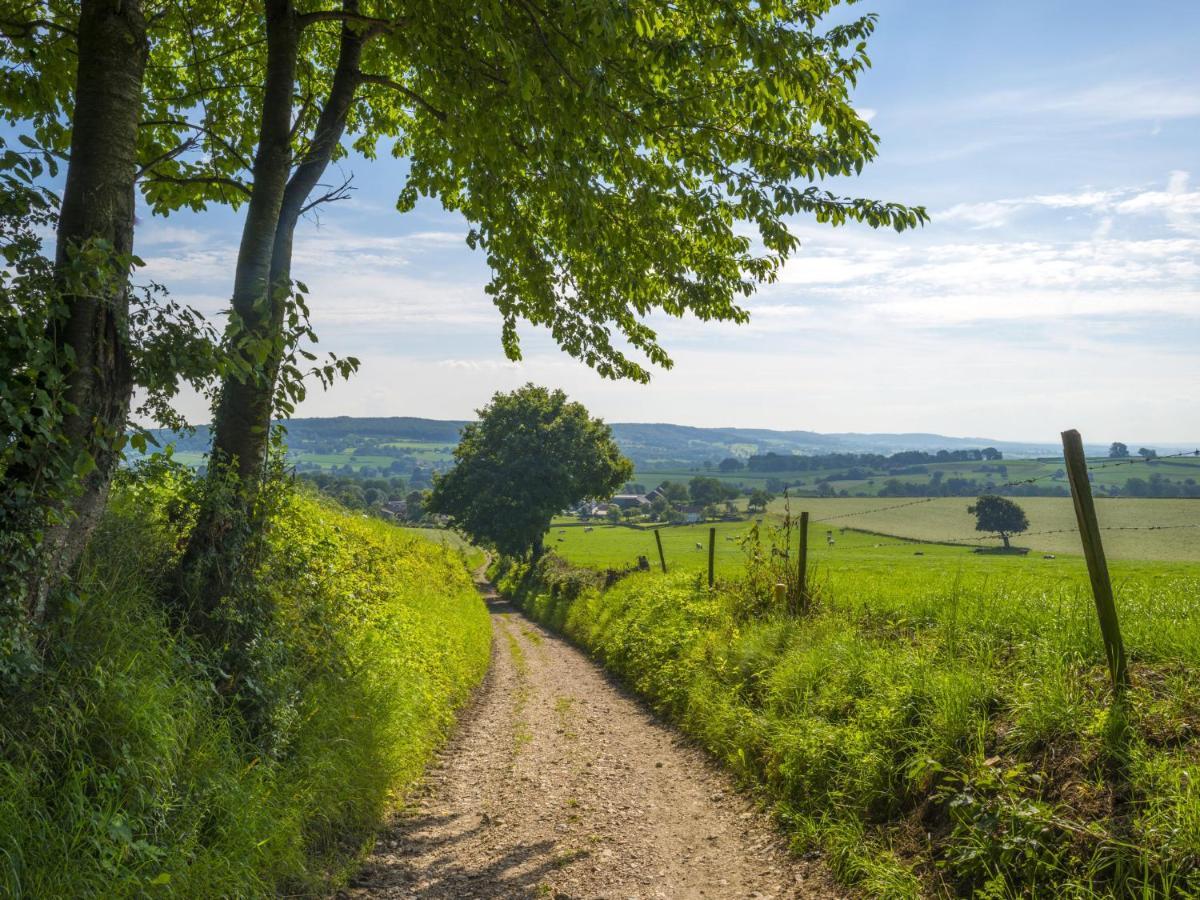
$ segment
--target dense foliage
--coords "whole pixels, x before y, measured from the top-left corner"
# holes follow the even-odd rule
[[[807,615],[786,615],[772,604],[770,567],[710,592],[695,573],[633,575],[604,592],[593,575],[574,575],[549,555],[532,575],[521,565],[507,570],[502,586],[536,619],[566,633],[745,780],[765,791],[800,848],[822,849],[838,876],[872,896],[1185,897],[1200,894],[1200,795],[1195,791],[1200,740],[1194,725],[1200,704],[1200,583],[1194,574],[1161,575],[1152,570],[1122,580],[1121,621],[1134,669],[1134,686],[1123,706],[1113,703],[1091,598],[1079,588],[1083,573],[1048,590],[1043,577],[906,574],[894,568],[825,582]]]
[[[582,404],[570,402],[561,390],[552,391],[529,384],[515,391],[495,394],[487,406],[478,411],[479,421],[465,426],[455,453],[456,467],[437,481],[427,504],[428,511],[450,516],[455,527],[477,542],[511,555],[541,552],[542,540],[553,516],[584,499],[606,499],[632,476],[632,465],[621,454],[602,420],[591,418]]]
[[[1009,540],[1011,536],[1027,530],[1029,526],[1028,519],[1023,509],[1016,503],[1006,498],[994,495],[983,495],[972,505],[968,507],[968,512],[974,515],[976,519],[975,530],[999,535],[1006,549],[1010,546]]]
[[[194,510],[178,474],[122,479],[94,541],[69,613],[55,624],[43,678],[6,700],[0,726],[0,894],[9,897],[259,896],[325,892],[344,875],[395,794],[416,778],[487,664],[490,632],[485,612],[458,555],[380,522],[350,515],[305,496],[287,495],[277,511],[258,570],[257,589],[273,596],[276,619],[261,651],[273,660],[265,690],[273,697],[270,732],[251,732],[232,706],[213,693],[207,654],[172,628],[156,598]]]

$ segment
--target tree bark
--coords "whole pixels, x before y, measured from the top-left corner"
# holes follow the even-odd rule
[[[288,180],[274,230],[269,279],[272,289],[270,330],[276,338],[282,335],[286,293],[291,289],[291,268],[294,233],[309,196],[326,170],[343,135],[347,119],[360,83],[359,68],[365,35],[344,24],[342,29],[338,61],[328,98],[321,111],[308,152]],[[264,366],[263,378],[236,394],[229,407],[227,420],[216,419],[214,445],[222,441],[225,432],[249,422],[249,429],[239,438],[226,434],[226,442],[238,441],[242,451],[252,462],[242,473],[243,477],[254,477],[263,470],[267,453],[273,398],[282,361],[282,345],[276,343]],[[346,0],[343,7],[349,12],[357,12],[358,0]]]
[[[282,358],[282,337],[290,280],[293,235],[308,197],[320,179],[340,142],[359,82],[358,67],[366,37],[362,30],[343,25],[339,58],[327,104],[322,108],[308,153],[291,174],[291,97],[295,80],[299,28],[290,2],[278,2],[275,21],[268,20],[268,74],[258,152],[253,173],[253,194],[241,243],[232,305],[244,334],[270,343],[271,348],[253,379],[226,377],[213,421],[212,476],[232,478],[239,488],[234,494],[218,491],[204,510],[189,542],[184,562],[185,576],[200,579],[190,590],[205,609],[212,609],[226,593],[241,550],[235,518],[249,518],[267,457],[274,397]],[[345,9],[357,10],[357,0],[346,0]],[[237,508],[216,508],[231,501]]]
[[[265,372],[257,371],[242,377],[225,377],[214,415],[214,440],[209,459],[209,487],[182,561],[179,602],[194,631],[215,637],[212,613],[228,594],[242,554],[254,497],[244,489],[257,484],[262,458],[255,450],[260,440],[264,448],[268,433],[257,434],[256,384],[266,380]],[[292,101],[295,85],[300,27],[291,0],[265,0],[267,59],[257,148],[252,170],[253,185],[243,229],[235,271],[230,329],[235,339],[271,339],[272,303],[269,288],[275,230],[291,166]]]
[[[128,346],[129,258],[132,253],[135,208],[136,152],[144,70],[149,49],[141,0],[81,0],[77,34],[78,57],[70,155],[57,232],[56,270],[66,294],[67,320],[56,328],[54,339],[75,356],[65,399],[74,409],[64,420],[63,431],[69,448],[91,454],[96,467],[80,481],[63,522],[47,528],[43,542],[45,566],[29,588],[26,603],[31,620],[44,618],[49,592],[78,561],[103,509],[127,422],[132,390],[132,372]],[[99,288],[82,290],[70,271],[72,250],[100,241],[112,249],[107,271],[87,274]],[[19,470],[5,475],[15,483],[24,476]]]
[[[240,244],[231,306],[239,321],[238,329],[247,337],[270,340],[278,299],[271,295],[271,273],[275,234],[291,167],[291,112],[297,65],[299,25],[291,0],[266,0],[268,58],[257,152],[252,172],[253,187]],[[267,389],[264,409],[262,386],[270,380],[268,371],[260,371],[255,378],[226,378],[214,418],[213,464],[231,466],[240,480],[254,482],[260,473],[268,435],[271,389]]]

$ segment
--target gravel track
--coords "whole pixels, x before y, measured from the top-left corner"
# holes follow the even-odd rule
[[[577,650],[533,623],[481,584],[492,615],[493,641],[491,669],[453,740],[431,768],[423,784],[377,842],[374,853],[342,896],[357,898],[549,898],[581,900],[640,898],[833,898],[841,894],[819,862],[795,859],[767,816],[756,809],[702,753],[658,721]]]

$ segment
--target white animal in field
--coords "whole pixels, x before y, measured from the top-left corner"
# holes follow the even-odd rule
[[[698,550],[702,550],[704,545],[700,542],[696,542],[695,547]]]

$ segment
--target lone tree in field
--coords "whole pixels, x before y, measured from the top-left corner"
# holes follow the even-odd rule
[[[749,497],[747,504],[747,509],[751,511],[765,511],[769,503],[774,499],[773,495],[760,488],[754,490]]]
[[[978,498],[976,504],[968,507],[968,512],[976,515],[976,530],[997,534],[1002,538],[1005,549],[1010,548],[1010,536],[1027,530],[1029,523],[1024,510],[1016,503],[1006,498],[995,495],[985,495]]]
[[[1109,458],[1120,459],[1125,459],[1130,457],[1130,452],[1126,444],[1119,442],[1113,442],[1110,447],[1108,454]]]
[[[455,526],[477,543],[490,546],[506,555],[539,558],[543,551],[543,538],[554,515],[582,500],[607,498],[633,475],[633,467],[616,446],[609,427],[599,419],[591,418],[583,405],[569,401],[564,393],[529,384],[511,393],[497,393],[486,407],[478,411],[479,421],[466,425],[454,454],[456,467],[437,481],[426,505],[427,511],[450,516]]]

